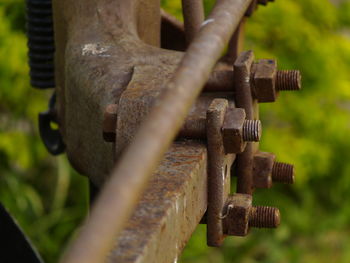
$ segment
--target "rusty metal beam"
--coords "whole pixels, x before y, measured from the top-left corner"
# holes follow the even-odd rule
[[[202,26],[183,58],[174,76],[168,83],[167,88],[151,111],[149,115],[141,126],[133,141],[126,151],[113,171],[111,177],[106,183],[91,212],[90,216],[81,230],[76,240],[68,250],[62,261],[75,263],[102,262],[113,246],[115,238],[122,230],[136,206],[139,199],[154,171],[181,127],[192,105],[199,94],[221,54],[248,7],[251,1],[247,0],[223,0],[217,2],[211,14]]]
[[[207,206],[207,151],[204,143],[186,141],[186,142],[175,142],[167,152],[158,169],[152,177],[146,190],[133,213],[128,223],[117,240],[115,249],[109,254],[107,262],[129,263],[144,262],[176,262],[184,247],[193,232],[197,226],[205,211]]]

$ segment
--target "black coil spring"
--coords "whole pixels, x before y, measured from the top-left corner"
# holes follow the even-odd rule
[[[27,28],[29,56],[29,60],[31,84],[33,87],[42,89],[55,87],[54,68],[54,51],[55,53],[54,40],[53,22],[52,13],[52,4],[51,0],[26,0],[27,14]]]

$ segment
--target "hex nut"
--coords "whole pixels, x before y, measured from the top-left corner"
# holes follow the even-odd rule
[[[228,198],[227,205],[224,214],[226,215],[224,219],[224,230],[225,234],[229,235],[238,236],[246,236],[249,231],[249,219],[251,214],[252,202],[252,196],[247,194],[239,194],[231,195]]]
[[[278,93],[275,87],[275,82],[277,71],[277,64],[275,60],[262,59],[258,62],[254,64],[252,75],[252,82],[253,92],[256,99],[260,102],[273,102],[276,100]]]
[[[275,160],[275,155],[270,153],[264,152],[259,152],[254,155],[253,160],[253,183],[255,188],[270,188],[272,185],[272,172]]]
[[[246,143],[243,139],[243,127],[246,116],[245,110],[240,108],[228,108],[226,112],[222,129],[223,141],[224,148],[226,153],[239,153],[243,152],[246,145]]]

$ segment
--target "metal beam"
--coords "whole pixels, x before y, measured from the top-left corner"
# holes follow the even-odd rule
[[[166,262],[175,262],[181,253],[185,245],[201,219],[207,207],[207,151],[204,143],[192,142],[187,141],[174,143],[166,154],[157,171],[152,177],[147,188],[127,225],[122,232],[116,243],[116,247],[109,255],[107,262],[129,263],[144,262],[155,262],[159,263]]]

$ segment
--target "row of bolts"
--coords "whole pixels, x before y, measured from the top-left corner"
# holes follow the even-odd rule
[[[259,228],[276,228],[280,223],[280,213],[278,208],[263,206],[252,206],[249,215],[249,226]],[[297,70],[278,70],[276,73],[275,85],[277,91],[295,91],[300,89],[300,85],[299,81],[300,77],[300,72]],[[289,184],[294,184],[294,166],[290,164],[275,161],[272,168],[271,177],[273,182]],[[244,142],[256,142],[260,141],[261,131],[261,120],[245,120],[243,124],[242,135]]]
[[[249,227],[266,228],[274,228],[278,226],[280,222],[280,214],[278,209],[273,207],[257,206],[253,206],[250,211],[249,216]],[[276,72],[275,85],[277,91],[285,91],[300,90],[300,84],[298,81],[300,78],[300,72],[296,70],[279,70]],[[272,168],[271,175],[272,181],[281,183],[292,184],[294,181],[294,166],[289,164],[275,161]],[[113,141],[115,138],[115,133],[110,134],[109,131],[115,131],[115,125],[117,117],[117,104],[111,104],[107,106],[104,117],[104,135],[106,141]],[[245,120],[242,129],[242,137],[244,142],[256,142],[260,141],[261,131],[261,124],[260,120]]]

